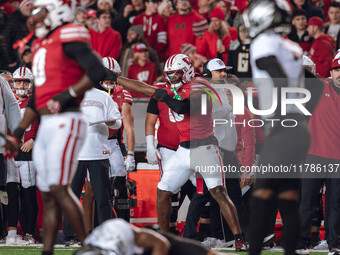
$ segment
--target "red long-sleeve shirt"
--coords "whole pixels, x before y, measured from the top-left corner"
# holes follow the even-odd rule
[[[121,51],[122,49],[122,42],[121,35],[116,31],[109,27],[104,32],[100,33],[94,30],[90,30],[91,40],[91,45],[93,49],[94,50],[99,53],[100,57],[112,57],[116,59],[118,59]]]
[[[141,66],[137,63],[135,63],[129,67],[128,71],[127,78],[132,79],[138,80],[142,82],[144,82],[148,84],[153,84],[157,78],[157,70],[155,64],[150,61],[147,61],[145,65]],[[133,91],[129,91],[133,98],[134,97],[148,97],[146,96],[141,94]]]
[[[314,155],[316,156],[340,160],[340,95],[334,89],[330,79],[324,80],[324,87],[323,92],[317,106],[309,120],[309,126],[311,134],[311,145],[309,149],[308,154]]]
[[[309,54],[313,62],[315,63],[316,67],[316,73],[319,74],[319,77],[326,78],[330,76],[330,72],[332,61],[333,55],[335,50],[335,44],[333,38],[328,35],[324,34],[313,40],[312,44],[310,49]]]
[[[166,51],[166,56],[167,58],[175,54],[181,53],[180,48],[183,43],[189,43],[195,45],[196,43],[196,38],[203,35],[206,30],[208,26],[207,20],[205,19],[194,10],[193,10],[188,14],[181,16],[177,13],[176,13],[169,17],[167,23],[168,43],[168,47]]]
[[[144,38],[148,41],[150,45],[158,54],[164,51],[167,45],[167,37],[166,24],[164,18],[157,14],[150,15],[146,15],[145,12],[136,17],[133,22],[133,26],[138,25],[142,25],[144,34]]]
[[[217,56],[217,44],[218,38],[217,34],[212,32],[207,31],[203,34],[202,38],[197,40],[196,43],[197,52],[202,55],[206,57],[209,59],[216,58]],[[231,27],[229,33],[229,35],[225,35],[222,40],[222,42],[225,48],[225,52],[223,54],[222,52],[223,62],[226,63],[227,61],[229,45],[231,42],[237,39],[237,31],[236,29]]]
[[[235,125],[237,134],[237,142],[235,150],[235,152],[238,158],[240,164],[244,166],[252,166],[254,162],[255,152],[256,137],[255,134],[255,128],[248,125],[248,121],[252,119],[252,115],[250,111],[245,107],[244,106],[245,110],[244,115],[235,115],[235,123],[239,123],[237,124]],[[243,124],[245,125],[241,124],[240,123],[245,123]],[[255,124],[250,124],[253,125]]]

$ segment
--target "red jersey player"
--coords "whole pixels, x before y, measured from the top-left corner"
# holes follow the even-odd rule
[[[22,145],[16,158],[15,167],[8,167],[7,174],[7,191],[9,199],[8,216],[8,234],[6,238],[6,245],[25,245],[35,243],[33,236],[35,230],[38,208],[36,196],[35,179],[35,167],[32,161],[32,149],[39,123],[38,121],[35,121],[26,129]],[[17,97],[18,102],[23,116],[27,103],[32,92],[33,82],[33,76],[31,72],[28,68],[22,67],[16,70],[13,74],[14,86],[14,91]],[[22,226],[25,236],[25,240],[23,240],[21,236],[17,234],[17,226],[19,218],[20,208],[19,204],[20,202],[20,190],[23,193],[22,200],[25,204],[30,205],[23,213],[24,221]],[[20,189],[20,183],[23,187]]]
[[[223,166],[213,129],[212,118],[212,106],[211,102],[207,103],[206,114],[201,114],[201,96],[203,89],[209,87],[209,83],[201,78],[194,78],[194,68],[189,58],[183,54],[175,54],[166,61],[164,69],[164,74],[168,83],[173,89],[176,98],[182,100],[177,100],[171,97],[165,89],[157,89],[155,93],[155,97],[165,102],[170,109],[178,128],[180,139],[180,145],[176,152],[170,157],[163,170],[162,180],[158,183],[157,206],[158,221],[162,231],[168,231],[169,227],[169,218],[171,211],[171,195],[177,193],[189,178],[194,171],[200,172],[212,196],[218,203],[221,209],[222,213],[235,237],[236,245],[236,251],[246,250],[243,240],[236,211],[234,206],[227,194],[224,185],[224,177],[221,169]],[[220,166],[213,171],[207,171],[207,167]]]

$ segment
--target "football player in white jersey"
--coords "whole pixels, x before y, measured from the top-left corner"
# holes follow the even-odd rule
[[[276,87],[281,93],[281,88],[290,87],[305,87],[304,72],[301,61],[302,55],[302,49],[296,44],[283,38],[283,34],[289,32],[290,24],[290,8],[287,2],[283,0],[256,0],[251,2],[247,12],[243,15],[245,24],[249,30],[249,34],[253,39],[250,49],[253,79],[259,93],[260,109],[270,109],[274,101],[272,95]],[[257,181],[253,194],[249,230],[249,240],[250,246],[249,255],[261,254],[262,242],[266,233],[271,210],[275,203],[280,211],[284,223],[283,244],[286,255],[293,255],[297,247],[299,234],[298,187],[299,180],[291,176],[261,174],[257,176]],[[280,112],[281,108],[280,102],[275,112],[261,116],[265,121],[269,118],[281,120],[286,119],[294,119],[298,125],[289,128],[278,125],[265,126],[267,138],[258,165],[267,166],[296,165],[301,163],[308,149],[310,140],[306,118],[294,104],[287,107],[287,116],[281,116]],[[301,95],[295,93],[290,97],[299,100]]]
[[[105,254],[124,255],[142,254],[163,255],[184,255],[188,254],[203,255],[216,255],[216,253],[204,247],[196,241],[165,233],[158,233],[152,229],[140,228],[134,226],[121,219],[113,219],[105,222],[96,228],[91,233],[86,239],[84,243],[84,247],[75,253],[75,255],[101,255]]]

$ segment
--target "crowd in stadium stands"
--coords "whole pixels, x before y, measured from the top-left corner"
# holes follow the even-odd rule
[[[82,25],[89,30],[91,46],[98,54],[99,58],[112,57],[119,63],[121,76],[144,82],[151,85],[164,81],[163,70],[165,61],[174,54],[182,53],[189,57],[195,69],[195,73],[200,76],[206,71],[223,71],[230,83],[240,87],[246,98],[248,92],[247,88],[252,87],[252,69],[250,63],[250,47],[251,41],[242,20],[242,14],[248,5],[247,0],[78,0],[74,24]],[[291,32],[285,36],[287,40],[293,41],[302,48],[304,55],[309,57],[310,65],[319,78],[335,77],[336,67],[333,60],[340,43],[340,2],[331,0],[282,0],[288,2],[292,9]],[[32,51],[31,46],[35,36],[30,15],[34,0],[0,0],[0,76],[7,80],[19,104],[26,100],[19,87],[23,68],[32,69]],[[301,212],[309,216],[304,218],[299,249],[300,254],[308,254],[307,248],[322,249],[340,247],[339,235],[340,203],[339,181],[326,179],[318,181],[302,181]],[[6,184],[6,170],[0,169],[1,173],[0,235],[0,242],[11,245],[36,243],[40,238],[35,227],[37,221],[38,209],[35,183],[8,175]],[[339,129],[340,112],[339,87],[329,85],[329,79],[326,83],[328,97],[333,97],[335,102],[329,105],[338,111],[327,116],[325,106],[317,108],[318,112],[309,119],[313,144],[306,159],[317,164],[320,158],[332,159],[334,164],[340,164],[340,138],[332,136],[335,131],[325,127],[314,119],[319,118],[329,127],[335,125],[334,129]],[[218,204],[211,197],[204,201],[210,203],[210,212],[208,203],[197,217],[200,218],[199,233],[194,227],[186,226],[191,232],[183,235],[201,241],[209,247],[228,247],[234,237],[226,224],[221,224]],[[254,165],[264,142],[264,130],[260,127],[236,125],[236,137],[233,156],[237,156],[236,165],[250,166]],[[254,182],[253,177],[242,178],[240,186],[230,185],[229,194],[238,210],[240,224],[245,240],[248,221],[248,199]],[[176,223],[178,201],[183,201],[183,196],[175,195],[172,199],[173,203],[170,230],[177,234]],[[247,108],[247,100],[245,100],[245,115],[234,115],[233,120],[238,123],[256,118]],[[123,90],[130,112],[133,99],[145,96],[136,92]],[[23,159],[16,159],[16,162],[7,160],[7,172],[18,170],[21,176],[20,165]],[[209,69],[209,65],[204,67],[205,62],[215,58],[222,60],[224,65],[219,69]],[[274,241],[275,213],[273,219],[272,229],[268,230],[268,242],[264,244],[271,247]],[[190,199],[197,201],[193,195],[195,188],[189,181],[181,193],[191,194]],[[157,149],[148,143],[148,160],[157,165],[157,157],[151,158]],[[23,152],[28,152],[33,148],[34,137],[26,137]],[[90,219],[88,224],[93,226],[91,217],[98,217],[94,224],[102,223],[101,212],[92,213],[91,207]],[[320,224],[325,217],[326,240],[320,240]],[[123,120],[123,126],[132,131],[133,117]],[[77,243],[75,236],[65,234],[67,244]],[[134,144],[123,153],[124,157],[133,156]],[[95,197],[102,192],[100,185],[93,187]],[[323,202],[324,182],[326,186],[326,206]],[[253,96],[254,105],[259,105],[256,92]],[[161,110],[159,104],[156,113],[161,120]],[[3,198],[6,191],[8,195],[8,202]],[[232,98],[229,94],[229,103],[232,107]],[[20,221],[21,232],[16,230]],[[104,219],[112,217],[108,212]],[[121,140],[121,134],[114,139]],[[28,168],[35,169],[30,163]],[[329,132],[321,136],[320,132]],[[324,136],[334,137],[332,140]],[[33,80],[28,74],[27,79]],[[152,125],[157,122],[154,118]],[[333,149],[324,149],[328,146]]]

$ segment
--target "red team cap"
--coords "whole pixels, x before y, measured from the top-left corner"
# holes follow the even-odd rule
[[[334,59],[333,59],[332,63],[331,70],[335,69],[340,68],[340,58],[336,58]]]
[[[148,49],[145,44],[141,43],[138,43],[134,48],[133,52],[135,53],[138,52],[148,51]]]
[[[323,27],[324,22],[323,21],[320,17],[314,17],[316,16],[312,17],[311,17],[306,25],[308,26],[310,25],[314,25],[318,27]]]
[[[210,15],[210,19],[213,18],[217,18],[224,21],[225,19],[225,15],[223,11],[218,7],[217,7],[214,9],[213,10]]]
[[[91,17],[96,18],[96,10],[91,9],[87,11],[86,14],[86,19],[90,18]]]

